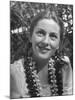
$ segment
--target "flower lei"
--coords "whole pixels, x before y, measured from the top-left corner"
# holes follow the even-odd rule
[[[53,96],[62,95],[63,91],[63,87],[62,89],[63,86],[62,81],[62,76],[61,72],[62,74],[61,67],[60,68],[61,64],[58,62],[60,61],[58,57],[56,56],[51,58],[50,58],[48,66],[48,81],[50,85],[51,96]],[[32,57],[27,57],[24,61],[24,66],[26,77],[26,81],[28,85],[27,87],[29,90],[29,95],[32,97],[41,97],[42,96],[40,91],[41,91],[42,88],[40,83],[39,76],[38,78],[36,67],[35,68],[36,64],[35,61],[33,61]]]
[[[52,95],[51,93],[52,96],[62,95],[63,91],[63,87],[62,76],[62,71],[61,67],[62,67],[64,63],[61,63],[61,58],[60,60],[59,56],[55,56],[51,58],[50,57],[48,68],[48,77],[51,91]]]

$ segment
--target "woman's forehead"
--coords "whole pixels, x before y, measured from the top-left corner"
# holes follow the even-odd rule
[[[37,29],[41,29],[49,31],[53,30],[51,31],[55,30],[53,31],[58,32],[60,31],[60,27],[59,27],[58,23],[57,23],[52,19],[43,19],[39,21],[35,27]]]

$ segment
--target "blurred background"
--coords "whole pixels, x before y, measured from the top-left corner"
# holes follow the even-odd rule
[[[19,59],[22,58],[25,53],[26,46],[27,46],[26,44],[28,39],[27,37],[29,33],[30,25],[33,17],[40,12],[44,11],[45,10],[50,7],[55,7],[56,11],[58,14],[61,19],[62,17],[62,19],[64,23],[64,30],[65,28],[64,37],[63,45],[62,49],[63,47],[63,52],[67,54],[65,55],[68,55],[71,61],[72,69],[73,67],[73,5],[56,4],[48,3],[40,3],[26,2],[14,1],[10,1],[10,55],[11,59],[10,60],[12,64],[14,61]]]

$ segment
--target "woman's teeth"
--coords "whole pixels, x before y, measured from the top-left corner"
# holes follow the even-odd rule
[[[46,52],[50,50],[49,48],[40,47],[39,46],[40,50],[45,51],[46,51]]]

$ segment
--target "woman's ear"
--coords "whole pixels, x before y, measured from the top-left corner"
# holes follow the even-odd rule
[[[59,50],[59,46],[58,46],[56,50]]]
[[[60,44],[59,44],[56,49],[57,50],[59,50]]]
[[[59,52],[59,45],[56,50],[56,54],[60,53]]]
[[[32,43],[32,39],[29,33],[28,38],[29,42]]]

